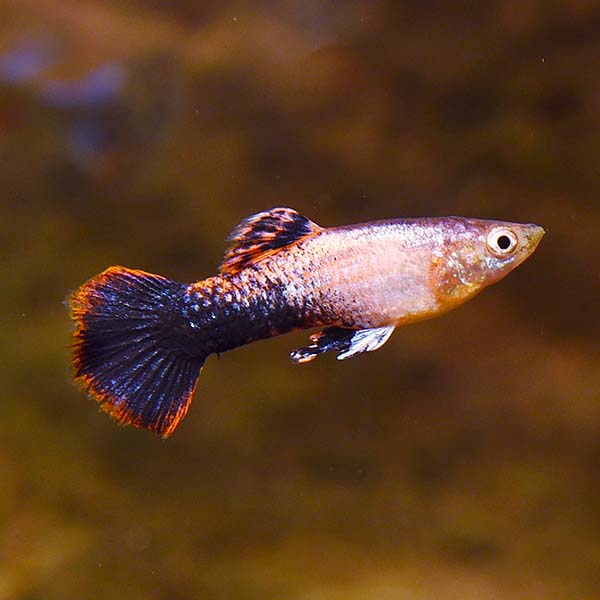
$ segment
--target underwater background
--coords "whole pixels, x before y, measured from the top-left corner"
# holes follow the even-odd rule
[[[179,0],[0,0],[0,332],[0,600],[129,599],[450,600],[597,598],[600,585],[600,9],[595,1],[490,0],[486,2],[258,0],[252,3]],[[291,364],[289,351],[305,343],[308,332],[294,333],[208,359],[189,414],[170,440],[116,425],[71,383],[68,346],[73,328],[63,301],[70,291],[108,266],[119,264],[190,282],[216,273],[229,231],[246,215],[275,206],[291,206],[323,226],[402,216],[459,215],[539,223],[548,230],[535,255],[501,283],[458,310],[434,320],[398,329],[383,349],[340,364],[330,355],[302,367]]]

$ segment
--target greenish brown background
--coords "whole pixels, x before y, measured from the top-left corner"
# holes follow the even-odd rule
[[[0,0],[0,54],[27,40],[43,38],[59,46],[57,62],[29,82],[0,84],[1,347],[0,492],[0,600],[66,599],[424,599],[449,600],[598,598],[600,587],[600,200],[600,9],[595,1],[385,2],[258,1],[253,3],[176,1]],[[140,430],[117,427],[71,384],[67,347],[72,327],[62,302],[67,292],[109,265],[124,264],[189,282],[215,273],[228,232],[247,214],[278,205],[292,206],[323,226],[392,217],[458,214],[539,223],[548,231],[536,254],[508,278],[453,314],[398,330],[382,350],[340,364],[329,355],[305,366],[293,366],[287,352],[305,342],[306,332],[255,344],[208,360],[188,417],[168,442]],[[49,81],[78,82],[103,64],[120,65],[127,81],[108,111],[57,108],[43,98]],[[69,140],[85,118],[98,121],[105,145],[91,156],[80,156]]]

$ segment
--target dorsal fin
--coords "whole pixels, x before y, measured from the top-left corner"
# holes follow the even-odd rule
[[[236,273],[248,264],[257,262],[272,254],[277,250],[294,242],[304,237],[312,235],[323,229],[291,208],[273,208],[273,209],[255,214],[243,220],[231,233],[227,239],[230,244],[220,268],[220,273]]]

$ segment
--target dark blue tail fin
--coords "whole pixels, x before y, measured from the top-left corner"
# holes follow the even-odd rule
[[[70,296],[71,315],[77,326],[73,348],[73,362],[76,380],[118,422],[148,429],[166,437],[170,435],[187,412],[206,355],[196,348],[192,351],[182,335],[185,323],[179,309],[184,289],[183,285],[160,276],[121,267],[112,267],[84,284]]]

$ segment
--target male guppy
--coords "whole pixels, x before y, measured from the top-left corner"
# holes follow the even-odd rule
[[[379,348],[387,341],[396,326],[439,315],[465,302],[485,287],[501,279],[532,254],[545,231],[537,225],[452,217],[390,220],[324,229],[290,208],[277,208],[250,216],[233,230],[219,274],[191,284],[181,284],[157,275],[113,266],[84,284],[70,296],[71,314],[76,323],[73,361],[76,379],[119,423],[129,424],[169,436],[186,414],[206,356],[294,330],[321,326],[325,329],[309,337],[312,343],[291,353],[293,363],[307,362],[324,352],[337,351],[339,360]]]

